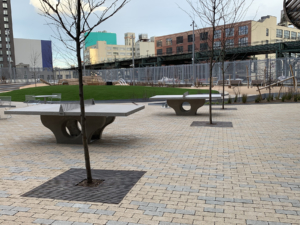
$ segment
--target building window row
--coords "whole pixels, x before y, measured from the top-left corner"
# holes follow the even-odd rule
[[[243,26],[239,27],[239,35],[247,35],[248,33],[248,26]],[[226,37],[233,37],[234,35],[234,28],[227,28],[226,27],[225,32]],[[203,41],[208,40],[208,32],[204,32],[200,33],[200,40]],[[222,35],[222,31],[220,30],[216,30],[214,33],[214,39],[220,39]],[[183,36],[180,36],[176,37],[176,44],[180,44],[183,43]],[[167,38],[166,41],[166,46],[168,46],[172,45],[172,38]],[[158,47],[162,47],[163,45],[162,40],[158,40],[156,43],[157,48]],[[188,35],[188,42],[193,42],[193,35]],[[195,40],[195,36],[194,34],[194,38]]]
[[[276,32],[276,37],[278,38],[291,39],[296,40],[297,38],[297,32],[292,31],[292,32],[285,30],[284,31],[281,29],[277,29]],[[298,33],[298,39],[300,39],[300,33]]]

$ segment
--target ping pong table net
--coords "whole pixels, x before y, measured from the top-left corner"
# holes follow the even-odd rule
[[[65,103],[60,105],[60,107],[59,111],[60,115],[64,115],[64,113],[75,109],[79,109],[80,107],[80,103],[79,101],[75,101],[77,102]],[[90,105],[95,105],[95,103],[94,99],[87,99],[89,100],[84,100],[84,103],[85,107],[92,106]]]

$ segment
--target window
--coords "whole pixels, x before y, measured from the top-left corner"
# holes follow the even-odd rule
[[[3,8],[7,8],[7,3],[3,3]]]
[[[2,48],[2,43],[0,43],[0,48]],[[0,36],[0,40],[1,42],[1,38]]]
[[[247,46],[248,44],[248,37],[243,37],[245,38],[239,38],[239,46]]]
[[[183,43],[183,36],[178,36],[180,37],[176,37],[176,43],[178,44]]]
[[[125,48],[122,47],[118,49],[121,51],[125,51]]]
[[[284,38],[286,39],[290,39],[290,31],[286,31],[285,29],[284,34]]]
[[[3,57],[0,57],[0,61],[2,62],[3,61]]]
[[[225,31],[226,37],[230,37],[234,36],[234,28],[229,28],[225,29]]]
[[[221,48],[221,42],[220,41],[216,41],[215,43],[214,41],[214,48],[217,49]]]
[[[9,50],[7,50],[6,53],[8,56],[11,55],[11,51]]]
[[[216,30],[214,33],[214,39],[218,39],[221,38],[221,30]]]
[[[5,16],[4,19],[5,22],[8,22],[8,17]]]
[[[292,30],[291,35],[291,39],[295,40],[296,38],[297,40],[297,32],[293,32]]]
[[[132,53],[126,53],[127,56],[132,56]]]
[[[208,38],[208,32],[204,32],[200,33],[200,40],[207,40]]]
[[[269,30],[270,29],[266,28],[266,36],[269,36]]]
[[[113,56],[114,55],[116,56],[120,54],[117,52],[113,52]]]
[[[162,53],[162,49],[157,49],[157,55],[162,55],[163,51]]]
[[[10,43],[7,43],[6,46],[7,49],[11,48],[10,47]]]
[[[118,47],[113,47],[113,50],[118,50]]]
[[[276,37],[278,38],[282,38],[283,36],[283,30],[279,29],[277,29],[276,32]]]
[[[7,10],[3,10],[3,14],[6,15],[8,15],[8,11]]]
[[[208,50],[208,43],[201,43],[200,46],[200,50],[203,51]]]
[[[300,40],[300,33],[298,33],[298,40]]]
[[[0,51],[0,55],[4,54],[3,53],[1,49]]]
[[[107,52],[107,55],[112,55],[112,52]]]
[[[192,52],[193,46],[194,45],[188,45],[188,52]]]
[[[176,53],[182,53],[183,51],[183,46],[178,46],[176,49]]]
[[[172,45],[172,38],[167,38],[166,40],[166,44],[167,46]]]
[[[120,55],[125,56],[125,53],[123,52],[121,52]]]
[[[158,40],[157,43],[157,47],[162,47],[162,40]]]
[[[188,35],[188,42],[193,42],[193,35]],[[194,38],[195,40],[195,36],[194,34]]]
[[[166,50],[167,54],[172,54],[172,48],[167,48]]]
[[[239,27],[239,35],[247,35],[248,33],[248,26],[243,26]]]
[[[4,28],[9,29],[9,24],[4,24]]]
[[[105,48],[108,50],[112,50],[112,48],[110,47]]]
[[[225,42],[226,47],[231,48],[229,47],[234,47],[234,39],[233,39],[226,40],[226,44]]]
[[[132,48],[128,48],[125,50],[129,51],[132,51]]]

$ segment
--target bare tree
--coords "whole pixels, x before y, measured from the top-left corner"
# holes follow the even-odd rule
[[[207,27],[207,33],[209,61],[210,68],[209,69],[210,78],[209,81],[209,121],[211,125],[212,123],[212,80],[213,68],[216,62],[215,57],[215,52],[216,46],[214,46],[215,41],[216,29],[220,24],[222,17],[222,7],[227,7],[228,5],[226,0],[186,0],[192,10],[192,14],[198,17],[202,27]]]
[[[29,66],[33,67],[33,71],[35,82],[35,88],[36,86],[36,69],[38,61],[41,57],[41,54],[33,49],[30,55],[30,61],[31,65]]]
[[[223,80],[222,85],[223,89],[222,100],[222,109],[224,109],[225,99],[225,73],[228,67],[225,68],[225,63],[227,52],[229,48],[235,47],[235,39],[239,34],[239,26],[246,25],[240,22],[245,17],[250,5],[254,2],[247,0],[247,5],[245,0],[229,0],[227,1],[221,1],[221,26],[216,29],[221,31],[219,58],[219,62],[221,63],[222,79]],[[247,43],[238,43],[238,45],[248,45],[248,41]],[[235,56],[234,54],[231,58],[231,60],[234,60]]]
[[[82,137],[83,145],[84,149],[85,163],[87,175],[87,183],[92,185],[93,181],[91,171],[89,151],[88,146],[86,132],[86,123],[84,99],[83,86],[83,78],[81,50],[85,40],[92,31],[98,26],[113,16],[131,0],[40,0],[41,8],[41,14],[51,21],[50,24],[55,27],[56,32],[55,37],[63,43],[64,43],[65,47],[75,52],[76,52],[79,78],[79,91],[81,115]],[[97,21],[92,24],[91,20]]]

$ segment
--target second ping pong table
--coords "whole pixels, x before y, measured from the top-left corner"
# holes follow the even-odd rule
[[[36,115],[40,115],[42,124],[51,130],[55,136],[57,143],[68,144],[82,144],[82,133],[80,128],[81,120],[80,106],[79,103],[73,104],[46,104],[10,110],[3,112],[7,114]],[[131,105],[109,104],[96,104],[93,103],[85,105],[86,125],[86,131],[88,143],[101,139],[102,133],[106,126],[114,122],[116,116],[128,116],[145,108],[145,105],[137,105],[133,104]]]

